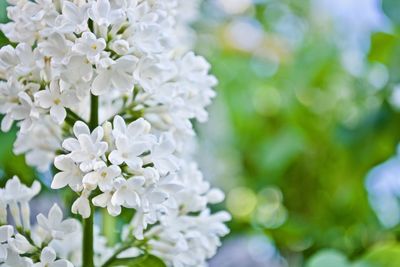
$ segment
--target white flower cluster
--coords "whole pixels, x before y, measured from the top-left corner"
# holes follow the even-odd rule
[[[218,83],[209,73],[210,65],[205,59],[188,50],[191,45],[191,33],[187,24],[193,20],[199,1],[194,0],[7,0],[10,22],[1,26],[2,31],[15,46],[8,45],[0,48],[0,114],[4,115],[0,128],[7,132],[15,122],[19,129],[13,152],[26,155],[26,162],[44,172],[53,164],[57,170],[51,185],[54,190],[68,187],[78,194],[71,208],[72,212],[88,219],[99,208],[106,209],[111,216],[118,216],[124,208],[134,210],[135,214],[130,224],[123,228],[122,243],[111,249],[103,245],[96,249],[96,263],[102,264],[134,248],[141,254],[151,253],[174,267],[193,267],[204,266],[207,259],[214,255],[222,237],[229,232],[224,223],[231,218],[226,212],[211,214],[208,205],[221,202],[225,196],[220,190],[211,188],[191,158],[189,151],[194,137],[192,121],[207,121],[207,108],[215,94],[212,88]],[[38,193],[38,183],[30,189],[15,179],[6,184],[4,196],[0,198],[0,266],[82,266],[81,243],[76,244],[77,236],[84,234],[81,225],[75,220],[62,220],[61,210],[54,205],[47,218],[39,214],[37,230],[30,232],[28,200]],[[12,244],[17,237],[25,237],[22,243],[30,244],[23,250],[15,249]],[[17,233],[5,221],[8,206],[15,221]],[[22,197],[7,197],[8,188],[18,185]],[[72,241],[70,233],[75,235]]]
[[[181,207],[174,212],[161,217],[160,224],[150,229],[145,235],[149,242],[151,253],[165,260],[171,266],[181,267],[186,266],[207,266],[205,260],[215,255],[217,248],[220,244],[219,237],[224,236],[230,231],[223,223],[230,220],[230,215],[223,211],[213,214],[212,215],[206,205],[222,202],[224,195],[219,189],[211,188],[208,182],[204,181],[202,176],[195,163],[190,163],[180,170],[180,179],[185,186],[185,189],[178,192],[176,200],[179,207]],[[133,229],[137,228],[137,218],[142,215],[137,214],[133,221],[132,226]],[[192,183],[191,187],[188,183]]]
[[[109,122],[91,132],[87,125],[79,121],[75,123],[73,130],[75,137],[64,140],[62,146],[69,154],[57,156],[55,160],[55,167],[61,171],[56,174],[52,183],[52,189],[58,189],[68,185],[73,190],[80,193],[80,197],[73,203],[72,212],[81,214],[85,218],[89,217],[91,212],[89,200],[89,196],[97,189],[97,195],[91,200],[95,206],[107,208],[108,212],[113,216],[121,214],[121,207],[133,208],[148,215],[142,224],[155,223],[157,219],[157,212],[166,212],[168,200],[182,188],[174,173],[178,169],[179,159],[174,155],[175,147],[173,139],[168,133],[164,133],[158,138],[150,132],[151,127],[149,123],[141,118],[127,125],[121,116],[116,116],[113,121],[113,128]]]
[[[63,220],[63,215],[61,210],[56,204],[51,208],[47,217],[42,214],[37,215],[37,224],[32,230],[30,223],[30,208],[28,202],[40,192],[40,184],[36,180],[30,188],[21,183],[17,176],[12,179],[7,181],[5,188],[0,190],[0,266],[9,267],[29,267],[27,266],[39,267],[74,266],[70,262],[64,259],[57,259],[60,249],[60,245],[78,232],[80,226],[79,222],[73,219]],[[10,210],[16,229],[11,225],[7,225],[7,210]]]
[[[145,117],[156,129],[172,131],[181,141],[183,135],[192,134],[190,119],[196,118],[203,122],[207,117],[205,109],[214,95],[212,88],[216,83],[216,79],[208,74],[210,66],[202,57],[196,56],[191,52],[182,53],[176,31],[178,27],[174,15],[178,5],[177,1],[111,1],[107,0],[89,1],[9,1],[8,15],[12,21],[1,27],[5,35],[13,42],[18,43],[15,48],[9,45],[0,49],[0,76],[3,80],[0,84],[0,113],[6,114],[0,125],[3,131],[9,130],[14,121],[18,121],[21,131],[18,144],[24,149],[15,149],[21,153],[29,151],[30,155],[28,162],[43,169],[51,163],[50,159],[53,151],[59,148],[61,134],[53,127],[61,124],[67,119],[88,118],[90,97],[90,93],[100,96],[100,108],[101,122],[111,118],[116,114],[122,113],[126,119],[132,120],[138,117]],[[45,132],[54,142],[43,146],[34,137]],[[23,135],[28,131],[34,135]]]

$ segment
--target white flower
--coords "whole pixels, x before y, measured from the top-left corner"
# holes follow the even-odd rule
[[[14,120],[22,121],[20,124],[20,128],[22,132],[26,132],[31,129],[33,122],[35,122],[39,117],[39,113],[32,100],[30,96],[24,92],[19,92],[18,96],[20,103],[20,104],[12,108],[10,112],[11,112],[11,118]]]
[[[15,251],[11,249],[10,248],[7,252],[7,258],[2,266],[3,267],[12,267],[16,266],[21,267],[32,267],[33,264],[31,259],[30,259],[26,257],[22,257]]]
[[[208,74],[211,65],[201,56],[196,56],[193,52],[189,52],[178,62],[179,74],[179,79],[182,82],[181,87],[186,89],[182,92],[184,99],[186,108],[193,114],[192,117],[197,119],[201,122],[206,121],[208,116],[205,107],[211,103],[211,99],[216,95],[212,88],[218,83],[215,77]]]
[[[0,82],[0,113],[5,114],[5,115],[1,123],[1,130],[5,132],[9,131],[11,127],[14,120],[12,113],[12,109],[18,105],[18,95],[24,88],[16,81],[11,80],[7,82]]]
[[[12,226],[8,225],[3,225],[5,226],[0,226],[0,262],[5,260],[7,257],[8,244],[7,243],[8,241],[12,236],[14,232],[14,230]]]
[[[63,91],[61,92],[58,81],[52,81],[48,89],[40,91],[35,94],[35,100],[39,106],[46,109],[50,109],[50,114],[54,121],[60,124],[65,120],[67,114],[66,113],[65,107],[71,107],[76,104],[78,100],[73,92],[69,91]]]
[[[53,248],[49,247],[46,247],[42,250],[40,258],[40,262],[33,265],[33,267],[73,267],[73,265],[69,262],[68,261],[63,259],[57,260],[57,256],[56,253]]]
[[[5,45],[7,46],[3,46],[0,50],[0,65],[1,69],[7,72],[7,71],[12,70],[12,68],[16,66],[19,62],[18,55],[17,57],[16,50],[10,45]]]
[[[54,63],[67,63],[69,59],[70,51],[73,43],[65,38],[64,35],[62,35],[58,33],[53,33],[47,40],[39,43],[38,46],[39,49],[43,55],[50,57],[56,62]]]
[[[71,262],[75,266],[81,266],[82,258],[82,227],[79,227],[78,231],[73,232],[67,235],[61,240],[52,240],[49,245],[49,247],[53,248],[57,255],[58,259],[65,259]],[[97,243],[97,240],[93,241]]]
[[[108,144],[102,140],[104,133],[103,128],[99,126],[91,133],[89,127],[84,123],[79,121],[74,124],[73,131],[76,138],[69,138],[64,141],[62,147],[67,150],[71,152],[69,155],[74,162],[79,163],[82,171],[87,172],[93,170],[96,165],[102,162],[101,156],[103,157],[108,148]]]
[[[50,165],[53,163],[56,151],[61,149],[61,129],[50,117],[46,117],[41,120],[37,121],[30,130],[30,131],[26,133],[18,132],[16,140],[14,144],[13,152],[18,155],[21,154],[25,154],[27,164],[38,168],[42,173],[48,170]]]
[[[113,195],[113,192],[109,191],[107,192],[105,192],[93,198],[92,201],[94,205],[99,207],[106,208],[107,208],[108,213],[112,216],[116,216],[120,214],[121,212],[121,206],[119,205],[114,205],[111,200]]]
[[[26,78],[30,78],[32,80],[39,78],[39,71],[36,65],[36,59],[37,53],[33,50],[31,46],[25,43],[20,43],[14,48],[8,45],[0,49],[0,70],[1,76],[7,75],[7,77],[2,77],[11,80],[17,80],[17,77],[26,76]]]
[[[88,17],[87,13],[88,5],[81,6],[77,6],[77,5],[69,1],[63,1],[62,14],[59,18],[59,24],[58,30],[64,32],[75,32],[79,33],[87,29],[87,21]]]
[[[211,215],[209,210],[205,210],[197,216],[166,216],[162,221],[162,225],[153,227],[144,237],[150,238],[149,244],[151,247],[151,253],[159,257],[164,260],[172,266],[186,266],[193,267],[202,266],[207,259],[211,257],[216,253],[217,247],[221,245],[219,238],[229,233],[228,228],[223,224],[231,219],[230,215],[225,212],[219,212]],[[157,238],[152,238],[154,234]]]
[[[152,93],[157,97],[164,98],[170,100],[175,95],[168,92],[164,95],[163,92],[166,90],[160,90],[160,86],[161,87],[172,78],[176,76],[177,72],[177,68],[175,63],[168,60],[164,60],[161,58],[147,57],[143,57],[138,63],[138,65],[134,73],[134,77],[140,86],[143,87],[144,91]]]
[[[139,119],[131,123],[127,126],[122,118],[117,115],[114,119],[114,126],[113,135],[115,139],[116,150],[112,151],[109,156],[109,159],[113,164],[118,165],[125,163],[133,170],[138,169],[143,166],[143,161],[140,156],[145,152],[150,150],[151,146],[155,139],[155,137],[149,133],[151,127],[149,123],[143,119]]]
[[[208,203],[215,204],[221,202],[224,198],[224,194],[219,190],[210,187],[210,183],[204,180],[203,176],[198,167],[194,162],[185,162],[182,167],[178,176],[180,181],[183,185],[184,189],[176,193],[175,198],[179,203],[183,212],[197,212],[205,209]]]
[[[113,165],[109,166],[103,164],[99,166],[94,170],[94,171],[87,174],[83,177],[83,183],[87,188],[91,188],[93,190],[98,186],[102,192],[109,191],[113,188],[113,182],[117,177],[121,175],[121,169],[117,166]]]
[[[28,252],[31,252],[35,250],[35,247],[28,241],[26,237],[18,233],[13,237],[9,238],[8,243],[10,249],[11,247],[11,249],[19,254],[24,254]]]
[[[61,210],[56,203],[50,210],[48,214],[47,219],[43,214],[39,214],[36,218],[37,218],[38,226],[41,227],[42,232],[42,238],[47,241],[53,239],[63,239],[65,235],[69,234],[77,230],[77,222],[73,219],[69,219],[63,220],[63,214]],[[43,233],[46,233],[45,236]]]
[[[145,141],[148,140],[150,141],[153,137],[147,136],[141,136],[144,135],[149,134],[150,130],[151,130],[151,126],[148,122],[143,119],[139,119],[133,122],[128,125],[126,125],[125,121],[122,117],[118,115],[114,117],[113,124],[113,128],[112,133],[114,137],[115,138],[131,136],[135,139],[139,138]]]
[[[8,180],[4,189],[3,194],[3,200],[9,207],[15,223],[19,227],[23,226],[26,230],[30,230],[30,211],[28,203],[32,198],[38,194],[41,188],[40,183],[35,180],[30,188],[22,184],[17,176],[14,176],[13,179]]]
[[[80,191],[82,188],[82,181],[84,174],[76,163],[69,157],[64,155],[60,155],[55,158],[54,162],[54,166],[60,171],[54,177],[51,186],[52,189],[59,189],[64,187],[68,185],[75,191]]]
[[[15,71],[17,75],[25,76],[29,77],[33,79],[39,78],[39,74],[38,72],[36,60],[37,60],[37,52],[33,50],[31,46],[25,43],[19,43],[15,49],[16,55],[18,57],[19,61],[14,71]]]
[[[116,10],[112,9],[109,0],[96,0],[98,1],[93,1],[92,5],[88,12],[90,18],[97,24],[101,26],[109,26],[110,24],[114,24],[124,19],[123,15],[123,11],[118,9]]]
[[[125,55],[129,53],[130,47],[129,43],[125,40],[121,39],[120,40],[116,40],[111,42],[110,47],[113,51],[120,55]]]
[[[144,186],[145,181],[144,177],[136,176],[137,177],[132,177],[127,180],[123,178],[116,179],[115,184],[116,190],[112,197],[111,202],[114,205],[118,206],[122,206],[130,208],[138,208],[141,204],[140,198],[140,194],[143,189],[143,184]]]
[[[71,210],[74,214],[80,214],[83,218],[87,218],[90,216],[91,212],[90,204],[88,198],[88,194],[91,192],[89,191],[83,191],[82,195],[74,201]]]
[[[173,153],[175,152],[176,146],[173,138],[171,134],[166,134],[161,135],[159,142],[152,148],[151,153],[151,162],[154,163],[155,168],[159,171],[161,175],[165,175],[169,172],[175,171],[179,168],[178,159]]]
[[[69,63],[62,66],[60,75],[61,79],[60,86],[65,90],[75,90],[77,95],[81,101],[90,94],[90,83],[92,79],[93,75],[93,68],[89,61],[83,56],[75,55],[70,58]]]
[[[5,243],[13,235],[14,231],[13,227],[10,225],[2,225],[4,226],[0,226],[0,243]]]
[[[114,61],[108,58],[104,60],[98,64],[98,74],[95,78],[93,82],[91,91],[95,95],[102,95],[109,92],[113,89],[126,93],[133,91],[134,83],[133,72],[135,68],[137,61],[137,57],[130,55],[126,55]]]
[[[89,32],[84,32],[81,38],[77,39],[72,49],[76,52],[82,55],[86,55],[91,62],[96,62],[99,58],[100,57],[100,53],[105,49],[106,45],[105,39],[101,38],[97,39],[97,38],[93,33]]]
[[[157,223],[161,217],[166,215],[172,212],[173,213],[179,208],[173,196],[182,189],[182,186],[173,181],[168,177],[168,178],[160,180],[156,187],[152,186],[148,187],[141,195],[141,207],[136,212],[132,224],[134,231],[135,237],[139,239],[143,239],[143,232],[147,229],[148,225],[151,225]]]

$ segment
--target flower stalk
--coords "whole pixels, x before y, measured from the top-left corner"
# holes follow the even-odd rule
[[[82,250],[82,266],[89,267],[94,267],[94,263],[93,256],[94,258],[93,243],[93,226],[94,220],[93,208],[91,207],[92,211],[89,217],[85,219],[83,219],[83,236],[82,245],[83,243]]]

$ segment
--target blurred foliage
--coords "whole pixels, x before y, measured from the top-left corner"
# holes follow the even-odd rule
[[[12,129],[9,133],[4,133],[0,131],[0,186],[4,186],[7,179],[15,175],[19,176],[24,183],[31,184],[33,180],[36,175],[33,169],[27,166],[23,155],[18,156],[14,154],[12,149],[16,136],[16,129]],[[3,23],[7,21],[6,9],[7,1],[0,1],[0,23]],[[8,41],[1,32],[0,34],[0,47],[8,44]],[[0,120],[2,117],[0,114]]]
[[[397,108],[392,105],[390,99],[393,89],[400,81],[400,41],[396,26],[390,31],[373,33],[370,39],[371,43],[366,55],[366,75],[352,75],[343,64],[343,50],[337,43],[331,30],[314,21],[308,1],[271,1],[258,1],[241,14],[229,15],[213,12],[213,0],[204,6],[205,19],[196,26],[202,34],[198,50],[211,61],[213,72],[219,79],[218,102],[225,107],[229,126],[229,140],[221,143],[219,138],[214,144],[219,150],[231,149],[238,159],[219,174],[217,181],[228,191],[227,207],[234,216],[231,239],[237,234],[262,232],[272,237],[291,267],[290,256],[299,255],[306,259],[325,248],[336,249],[338,254],[323,255],[317,263],[309,263],[308,267],[347,266],[399,266],[400,254],[396,254],[397,246],[374,248],[377,243],[395,241],[399,236],[399,229],[383,229],[369,205],[364,183],[365,176],[372,167],[393,155],[400,136],[400,115]],[[278,227],[260,224],[255,215],[259,204],[255,196],[262,190],[271,186],[280,188],[283,194],[282,203],[287,211],[287,221]],[[245,29],[240,37],[231,38],[232,25],[244,19],[262,30],[264,37],[261,48],[251,49],[236,44],[252,36]],[[307,26],[298,44],[291,45],[284,34],[277,32],[275,26],[286,18],[278,12],[276,6],[283,6],[283,10],[297,20],[295,31],[302,31],[302,24]],[[383,0],[383,9],[394,24],[399,23],[400,1]],[[376,85],[371,75],[375,68],[387,70],[389,77],[384,86]],[[224,129],[218,128],[219,121],[212,122],[215,113],[211,113],[209,126],[214,134]],[[245,218],[241,213],[247,208],[253,210]],[[234,206],[232,200],[237,198],[241,205]],[[209,131],[202,138],[209,139]],[[335,263],[331,257],[344,264]]]
[[[12,149],[13,143],[15,139],[15,131],[8,133],[0,133],[0,142],[1,146],[0,153],[0,178],[9,178],[15,175],[18,175],[24,183],[30,184],[34,175],[33,170],[25,164],[25,159],[23,155],[17,156],[13,154]],[[4,186],[6,179],[0,179],[0,186]]]
[[[132,258],[118,259],[111,265],[109,266],[117,266],[136,267],[166,267],[166,265],[158,258],[154,256],[150,255],[143,255],[143,256]]]
[[[15,175],[19,176],[24,183],[31,184],[35,176],[34,170],[26,165],[24,155],[15,155],[12,148],[16,137],[16,129],[12,129],[10,132],[6,133],[0,132],[0,186],[4,186],[6,180],[10,178]],[[7,21],[6,9],[7,1],[0,1],[0,22],[3,23]],[[8,41],[1,32],[0,34],[0,47],[8,44]],[[0,114],[0,120],[2,117]]]

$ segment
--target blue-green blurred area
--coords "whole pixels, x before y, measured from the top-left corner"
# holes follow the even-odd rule
[[[400,0],[208,0],[203,3],[199,20],[193,25],[197,32],[197,51],[211,61],[213,73],[219,80],[215,102],[210,108],[209,123],[196,125],[200,136],[199,157],[204,174],[227,193],[224,206],[232,215],[231,231],[219,253],[210,263],[214,267],[279,267],[287,266],[326,267],[400,267],[400,229],[395,222],[389,227],[379,220],[379,210],[373,209],[366,178],[371,169],[395,154],[400,134]],[[14,156],[11,150],[16,131],[0,134],[0,184],[16,173],[27,183],[38,174],[26,166],[22,156]],[[0,21],[5,21],[5,1],[0,1]],[[400,191],[393,192],[397,200]],[[3,46],[6,40],[0,36]]]
[[[399,28],[400,1],[342,0],[338,1],[320,0],[301,1],[261,0],[211,0],[204,3],[202,17],[196,25],[198,33],[198,51],[211,61],[214,74],[219,78],[218,95],[215,105],[210,109],[210,123],[200,126],[203,170],[227,192],[226,207],[234,215],[230,225],[232,233],[214,262],[216,266],[399,266],[400,254],[392,252],[400,249],[398,227],[384,228],[370,204],[365,178],[373,167],[394,155],[400,138],[400,49]],[[258,249],[269,247],[269,252],[255,253],[252,242],[258,242]],[[339,264],[330,259],[332,253],[343,262]],[[386,257],[391,258],[391,263],[384,262]],[[242,253],[249,256],[235,256]],[[223,263],[227,257],[230,263]]]

